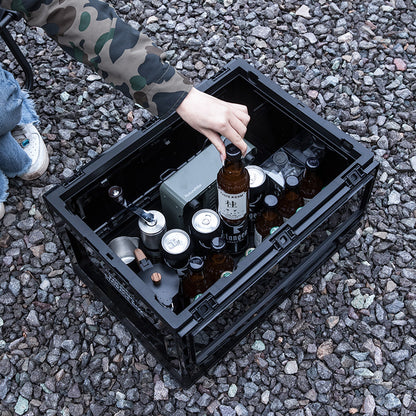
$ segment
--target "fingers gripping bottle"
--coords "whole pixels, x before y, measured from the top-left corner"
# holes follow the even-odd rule
[[[218,212],[224,224],[224,233],[227,245],[227,249],[233,254],[238,254],[244,251],[247,245],[248,229],[249,199],[249,191],[250,179],[248,171],[243,164],[241,151],[233,144],[226,145],[226,158],[222,167],[218,173],[217,177],[218,195]]]

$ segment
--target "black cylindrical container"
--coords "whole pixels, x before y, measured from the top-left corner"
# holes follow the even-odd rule
[[[250,179],[249,198],[249,241],[251,241],[254,234],[254,225],[257,215],[261,208],[262,199],[266,191],[267,183],[267,176],[263,169],[259,166],[253,165],[249,165],[245,167],[248,170]]]
[[[214,211],[210,209],[201,209],[193,215],[190,226],[190,233],[194,240],[196,254],[205,255],[209,252],[212,239],[221,235],[221,221],[219,215]]]
[[[247,165],[246,168],[248,170],[250,179],[249,196],[249,202],[250,204],[254,203],[260,199],[260,201],[266,190],[266,180],[267,176],[263,169],[259,166],[253,165]]]
[[[171,229],[164,234],[161,241],[162,254],[166,264],[175,269],[180,269],[185,268],[187,264],[191,253],[191,241],[190,237],[188,233],[181,229]]]

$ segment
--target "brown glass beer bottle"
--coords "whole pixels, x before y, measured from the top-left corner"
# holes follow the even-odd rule
[[[249,174],[243,164],[241,151],[233,144],[226,145],[226,158],[223,166],[218,173],[217,177],[218,197],[218,212],[225,225],[224,232],[227,246],[232,253],[236,254],[244,250],[247,244],[248,228],[249,198],[249,191],[250,179]]]
[[[293,175],[289,175],[285,180],[285,190],[282,197],[279,202],[278,207],[278,212],[282,217],[284,221],[285,221],[295,214],[298,208],[304,205],[303,199],[299,193],[299,181],[297,177]]]
[[[269,194],[264,197],[263,202],[263,208],[260,214],[257,216],[255,224],[254,239],[255,247],[258,247],[260,245],[264,238],[270,235],[270,231],[273,227],[280,226],[283,222],[282,218],[278,210],[278,200],[275,195]]]
[[[225,252],[226,243],[224,237],[214,237],[211,242],[211,253],[207,257],[205,264],[205,273],[208,285],[209,286],[213,284],[220,278],[222,273],[226,271],[232,272],[234,268],[234,261],[232,257]]]
[[[195,256],[190,258],[188,268],[188,274],[184,278],[182,282],[182,288],[186,303],[192,303],[192,302],[198,294],[202,294],[207,288],[207,284],[204,271],[204,262],[203,257]]]
[[[304,174],[300,182],[299,187],[299,191],[300,195],[304,198],[304,202],[307,202],[320,192],[323,186],[323,183],[317,172],[319,167],[319,160],[316,158],[308,158],[306,161]]]
[[[248,172],[243,165],[241,152],[233,143],[226,146],[226,158],[223,166],[218,173],[217,177],[218,193],[218,212],[222,219],[229,225],[237,225],[247,218],[249,207],[249,200],[248,196],[250,180]]]

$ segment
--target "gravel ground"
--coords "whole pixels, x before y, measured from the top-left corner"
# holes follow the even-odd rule
[[[22,21],[15,26],[17,40],[33,65],[36,79],[33,92],[50,156],[49,172],[31,185],[13,179],[0,234],[0,396],[2,415],[185,415],[189,414],[228,415],[415,415],[416,407],[414,393],[416,386],[416,243],[416,159],[414,94],[416,90],[416,4],[415,0],[322,1],[207,0],[203,2],[172,0],[167,7],[160,0],[136,1],[116,5],[118,12],[134,25],[146,24],[146,32],[157,39],[177,68],[197,82],[211,76],[232,58],[241,57],[328,119],[372,149],[382,164],[364,223],[353,239],[263,323],[230,352],[212,371],[191,388],[183,391],[168,374],[77,279],[54,231],[52,220],[42,200],[42,192],[70,177],[75,169],[112,145],[120,136],[142,125],[149,115],[103,83],[85,67],[71,60],[39,30],[27,28]],[[18,73],[11,55],[0,45],[0,56]]]

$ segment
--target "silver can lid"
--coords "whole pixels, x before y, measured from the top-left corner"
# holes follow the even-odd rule
[[[190,236],[184,230],[178,229],[171,229],[164,234],[162,238],[161,243],[163,250],[167,253],[171,255],[178,255],[183,253],[189,248],[190,244]]]
[[[209,234],[217,230],[220,225],[220,218],[218,214],[214,211],[210,209],[201,209],[194,214],[192,218],[192,226],[194,230],[201,234]]]
[[[273,156],[273,162],[281,169],[289,162],[287,154],[283,151],[277,151]]]
[[[246,166],[247,171],[248,169],[250,180],[250,185],[249,183],[250,188],[255,188],[259,187],[263,185],[266,179],[266,175],[264,171],[261,167],[254,165],[250,165]]]
[[[153,214],[155,223],[154,225],[150,225],[145,222],[142,218],[139,218],[138,225],[140,230],[143,234],[150,235],[154,235],[159,233],[166,228],[166,220],[164,216],[160,211],[155,210],[151,210],[147,212],[149,212]]]

